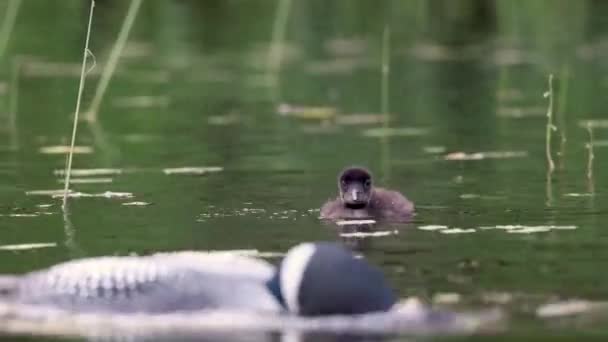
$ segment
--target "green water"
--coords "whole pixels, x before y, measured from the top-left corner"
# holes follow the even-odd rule
[[[604,185],[608,168],[608,131],[601,127],[594,128],[593,174],[588,178],[588,133],[582,121],[606,119],[608,5],[598,1],[281,1],[145,1],[101,108],[98,124],[80,123],[76,145],[92,147],[93,153],[75,154],[74,169],[115,168],[124,173],[98,177],[111,178],[111,183],[74,184],[71,189],[87,193],[130,192],[130,199],[71,198],[67,220],[61,213],[60,200],[46,196],[25,195],[27,191],[60,189],[63,185],[53,171],[65,167],[65,155],[40,153],[40,148],[69,143],[89,2],[22,0],[0,66],[0,245],[55,243],[55,247],[0,252],[0,273],[23,272],[75,257],[191,249],[257,249],[264,252],[284,252],[299,241],[344,240],[381,266],[402,297],[413,295],[432,301],[446,293],[459,295],[458,309],[501,306],[513,316],[501,338],[606,335],[605,325],[594,318],[548,321],[533,318],[537,305],[560,299],[608,300],[608,280],[602,271],[608,255],[608,236],[603,221],[608,215]],[[414,222],[389,228],[398,233],[383,237],[341,238],[337,229],[319,223],[317,208],[336,193],[335,174],[350,163],[369,166],[380,185],[401,190],[418,205]],[[129,2],[98,0],[90,45],[98,64],[88,78],[82,108],[88,107]],[[383,127],[382,123],[345,124],[345,120],[365,112],[380,120],[382,36],[385,27],[390,27],[389,128],[410,128],[394,136],[370,136],[369,129]],[[552,149],[557,168],[548,183],[545,148],[547,76],[555,73],[555,126]],[[162,169],[186,166],[221,166],[224,171],[202,175],[165,175]],[[280,106],[327,107],[338,114],[325,119],[311,118],[312,109],[280,116]],[[512,157],[490,154],[479,160],[444,160],[452,152],[513,152]],[[275,27],[277,6],[288,4],[287,25]],[[501,225],[523,225],[517,234],[504,229],[481,229]],[[281,65],[268,62],[271,50],[280,55]],[[10,1],[0,1],[0,17],[4,17]],[[446,225],[447,229],[425,230],[429,225]],[[525,233],[533,225],[546,231]],[[498,292],[507,303],[495,303]],[[147,205],[123,205],[137,200]]]

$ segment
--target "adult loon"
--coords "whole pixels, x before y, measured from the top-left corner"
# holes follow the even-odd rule
[[[146,256],[100,257],[74,260],[22,275],[6,275],[0,277],[0,299],[17,304],[39,305],[52,308],[77,312],[158,313],[214,309],[227,309],[248,310],[309,316],[341,314],[357,314],[389,310],[396,301],[396,296],[385,280],[380,270],[338,244],[325,242],[299,244],[290,249],[279,265],[275,267],[263,260],[241,256],[218,253],[186,252],[162,253]]]
[[[411,219],[414,209],[414,204],[398,192],[380,188],[373,186],[371,173],[367,169],[360,167],[350,167],[343,170],[338,177],[338,184],[339,194],[336,199],[330,200],[323,205],[320,211],[321,218],[330,220],[339,219],[360,219],[369,218],[384,221],[406,221]]]

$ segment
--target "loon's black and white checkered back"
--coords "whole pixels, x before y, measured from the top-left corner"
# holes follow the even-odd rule
[[[274,273],[274,268],[265,261],[233,255],[190,252],[160,254],[144,257],[104,257],[76,260],[57,265],[45,270],[30,273],[20,278],[15,298],[19,303],[45,305],[63,309],[85,311],[151,312],[162,312],[219,308],[232,309],[246,309],[278,311],[280,307],[273,296],[268,292],[265,283]]]

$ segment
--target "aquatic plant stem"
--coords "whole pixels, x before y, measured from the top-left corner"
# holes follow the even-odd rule
[[[385,129],[388,128],[390,116],[389,111],[389,86],[390,64],[390,29],[386,26],[383,33],[382,48],[382,62],[381,71],[382,75],[381,88],[381,107],[383,118],[383,124]]]
[[[89,17],[85,42],[79,85],[75,111],[74,116],[72,133],[66,168],[64,186],[64,193],[62,207],[64,210],[66,209],[69,187],[75,141],[78,125],[78,120],[82,96],[86,78],[86,65],[88,55],[91,54],[89,47],[89,43],[93,17],[95,4],[95,0],[91,0]]]
[[[283,46],[286,34],[289,14],[292,0],[278,0],[277,7],[273,27],[271,41],[267,59],[267,63],[268,81],[271,86],[271,89],[274,89],[276,93],[272,96],[274,101],[278,101],[278,81],[283,55]]]
[[[587,129],[589,136],[589,141],[586,147],[587,147],[588,151],[587,173],[587,178],[589,181],[593,181],[593,177],[594,175],[593,170],[594,158],[595,160],[594,151],[594,141],[593,128],[592,126],[589,122],[587,125]]]
[[[553,203],[553,197],[552,178],[552,172],[547,169],[546,180],[546,206],[551,207]]]
[[[117,39],[113,46],[107,63],[105,66],[91,103],[86,113],[85,120],[96,123],[101,103],[116,69],[120,56],[128,39],[131,29],[135,21],[143,0],[132,0],[129,7]]]
[[[388,131],[390,119],[389,89],[390,81],[389,83],[390,69],[390,28],[386,25],[383,32],[382,45],[381,68],[381,110],[383,118],[383,128],[386,133]],[[381,139],[383,150],[383,163],[384,181],[387,181],[390,177],[390,155],[389,134],[384,134]]]
[[[12,32],[15,25],[16,20],[17,16],[22,0],[9,0],[5,14],[0,31],[0,62],[1,62],[5,52]]]
[[[552,157],[551,146],[551,141],[552,131],[557,130],[553,123],[554,102],[553,79],[553,74],[550,74],[548,80],[548,91],[543,95],[548,98],[549,103],[548,104],[547,114],[546,135],[546,156],[548,168],[548,172],[552,173],[555,168],[555,164]]]
[[[18,137],[17,114],[18,108],[19,86],[19,82],[21,67],[21,59],[19,56],[15,56],[11,64],[10,88],[8,106],[8,125],[10,132],[10,139],[9,148],[14,151],[18,149]]]
[[[566,115],[567,105],[568,85],[569,77],[569,67],[565,64],[563,64],[560,73],[558,98],[557,102],[558,106],[557,111],[557,117],[559,128],[560,141],[559,160],[559,167],[562,171],[565,167],[567,135]]]

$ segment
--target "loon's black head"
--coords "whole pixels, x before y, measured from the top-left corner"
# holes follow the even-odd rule
[[[381,311],[385,311],[391,308],[396,301],[395,295],[386,282],[382,272],[363,259],[356,258],[351,252],[340,245],[335,243],[319,242],[321,243],[304,243],[291,248],[279,266],[275,275],[268,283],[268,287],[286,309],[291,313],[305,316],[351,314],[358,314]]]

